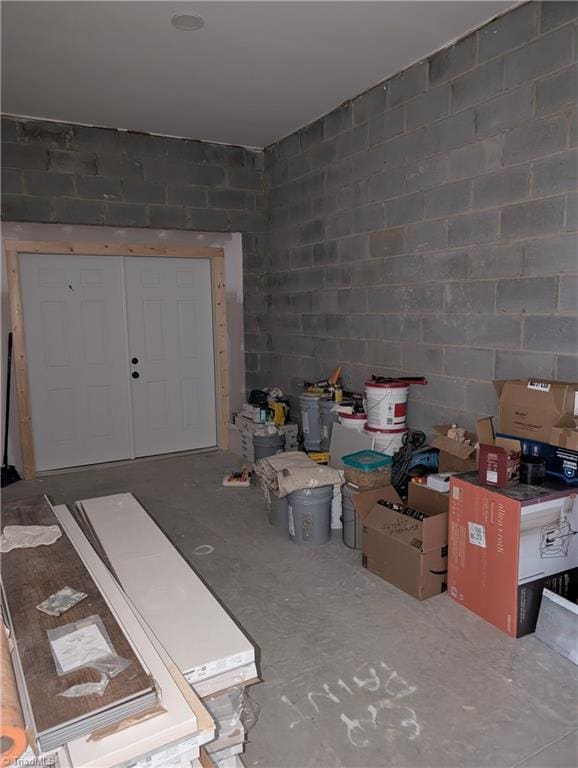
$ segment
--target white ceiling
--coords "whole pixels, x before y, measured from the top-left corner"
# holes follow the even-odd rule
[[[2,109],[4,113],[126,129],[250,146],[264,147],[317,118],[343,102],[452,41],[515,3],[509,2],[113,2],[2,2]],[[171,15],[182,10],[203,16],[206,27],[194,33],[177,30],[170,23]]]

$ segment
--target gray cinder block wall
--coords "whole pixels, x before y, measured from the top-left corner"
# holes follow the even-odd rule
[[[5,220],[243,232],[247,387],[276,384],[295,396],[303,380],[323,376],[338,363],[343,364],[346,383],[360,389],[369,373],[427,375],[429,386],[411,390],[411,422],[418,427],[452,419],[467,423],[496,409],[492,379],[523,374],[578,379],[577,277],[577,2],[528,3],[345,104],[261,153],[237,147],[6,117],[2,122],[2,215]]]
[[[243,233],[244,283],[246,322],[248,329],[255,326],[254,314],[265,310],[266,294],[265,276],[262,269],[264,237],[263,152],[238,147],[66,124],[10,118],[2,118],[2,219],[8,221],[28,221],[76,224]]]
[[[410,422],[422,427],[453,420],[470,426],[476,417],[496,412],[493,379],[526,375],[578,379],[577,270],[577,2],[533,3],[521,6],[447,48],[414,65],[269,148],[265,152],[269,272],[268,315],[255,317],[258,324],[248,336],[249,381],[254,385],[275,384],[295,395],[304,379],[322,378],[338,364],[343,364],[346,384],[359,390],[370,373],[426,375],[429,386],[411,388]]]

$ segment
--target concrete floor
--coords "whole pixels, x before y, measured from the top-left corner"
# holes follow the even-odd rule
[[[577,764],[577,668],[531,636],[513,641],[442,594],[421,604],[360,567],[360,554],[344,547],[338,532],[327,546],[309,549],[295,546],[284,533],[268,525],[263,497],[258,488],[231,490],[220,486],[225,473],[239,464],[231,454],[215,453],[164,459],[68,473],[16,484],[5,490],[6,499],[44,492],[56,503],[121,492],[133,492],[216,593],[260,649],[263,683],[251,689],[262,710],[244,757],[247,767],[278,768],[479,767],[569,768]],[[211,555],[194,555],[194,549],[203,543],[215,547]]]

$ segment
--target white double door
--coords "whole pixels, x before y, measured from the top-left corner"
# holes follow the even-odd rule
[[[36,466],[39,471],[215,446],[216,440],[215,384],[210,260],[206,259],[21,254],[20,263],[24,321]]]

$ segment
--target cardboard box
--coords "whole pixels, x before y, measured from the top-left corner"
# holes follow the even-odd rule
[[[521,449],[520,442],[516,440],[509,440],[505,438],[495,438],[494,444],[480,444],[479,461],[479,477],[484,484],[500,487],[507,487],[520,483],[520,471]]]
[[[521,484],[507,489],[488,488],[481,483],[475,473],[452,477],[450,495],[449,528],[448,588],[451,597],[512,637],[519,637],[534,631],[543,585],[554,591],[568,591],[575,582],[578,566],[578,508],[575,491],[569,489],[558,490]]]
[[[567,414],[561,418],[558,422],[552,429],[550,443],[558,447],[569,449],[574,451],[578,451],[578,416]]]
[[[518,439],[495,437],[492,418],[488,417],[477,422],[478,437],[480,441],[479,452],[479,478],[482,483],[499,487],[507,487],[519,483],[520,475],[521,444]]]
[[[495,385],[499,398],[499,431],[516,437],[530,439],[546,443],[554,442],[552,431],[565,415],[578,415],[578,382],[567,382],[542,379],[538,380],[522,379],[514,380],[495,381]]]
[[[436,448],[440,451],[438,469],[439,473],[446,472],[466,472],[475,470],[478,466],[477,459],[476,448],[478,441],[477,435],[471,432],[466,432],[466,437],[472,442],[469,446],[447,437],[447,433],[452,425],[436,425],[434,428],[438,434],[431,443],[432,447]]]
[[[570,485],[578,485],[578,451],[558,447],[554,445],[548,444],[526,439],[521,439],[520,442],[523,455],[527,455],[544,458],[546,467],[546,475],[560,479]],[[507,435],[497,435],[500,437],[512,437]]]
[[[364,567],[395,586],[420,600],[428,598],[445,591],[447,576],[447,511],[434,511],[418,510],[415,516],[387,508],[378,502],[383,499],[403,506],[393,488],[389,487],[361,493],[354,497],[353,502],[363,524],[362,545],[362,562]],[[436,492],[425,489],[431,494]]]
[[[425,512],[431,515],[443,514],[447,514],[449,510],[449,493],[443,493],[433,490],[422,484],[410,483],[408,487],[408,506],[412,507],[422,512]]]

